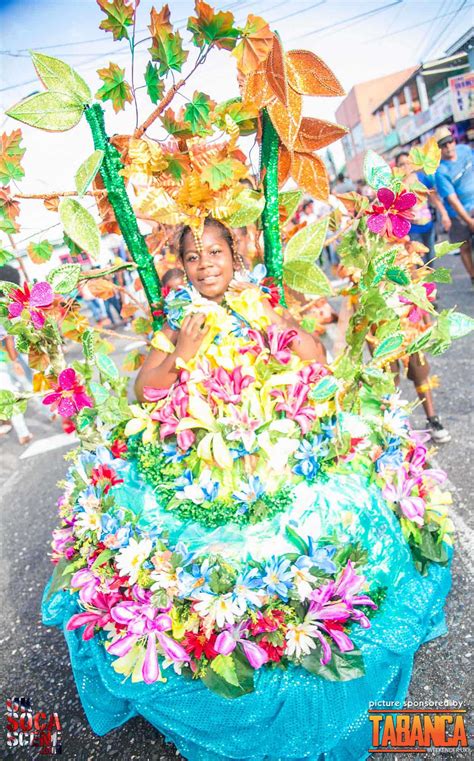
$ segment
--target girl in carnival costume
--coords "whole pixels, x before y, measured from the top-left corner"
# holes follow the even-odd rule
[[[251,15],[243,31],[234,26],[232,13],[216,13],[200,0],[188,26],[203,61],[212,45],[235,52],[244,82],[244,99],[211,106],[207,95],[196,92],[182,115],[163,111],[184,81],[174,84],[150,117],[121,147],[121,157],[106,136],[102,112],[83,80],[64,63],[36,53],[33,58],[47,85],[53,87],[52,70],[63,84],[52,122],[43,114],[40,127],[66,130],[84,111],[94,136],[98,164],[108,204],[112,205],[150,301],[153,329],[152,348],[136,380],[137,403],[128,405],[125,384],[96,334],[78,323],[67,333],[82,342],[85,361],[66,369],[57,328],[72,308],[67,295],[86,274],[79,268],[51,272],[39,307],[28,295],[11,293],[6,316],[25,346],[49,358],[39,380],[46,398],[81,436],[59,502],[61,525],[53,536],[54,573],[43,600],[43,621],[63,628],[80,697],[93,731],[102,735],[141,714],[191,761],[304,759],[334,761],[365,758],[373,736],[367,714],[371,701],[404,702],[415,653],[420,644],[446,631],[442,607],[449,587],[450,532],[443,472],[429,467],[424,438],[410,429],[408,412],[385,368],[406,344],[388,300],[414,288],[374,232],[365,250],[352,252],[360,272],[361,304],[349,327],[349,349],[329,367],[320,343],[294,323],[282,305],[283,282],[304,292],[331,295],[331,286],[313,262],[327,235],[327,219],[293,235],[282,254],[277,220],[292,216],[301,196],[277,192],[290,173],[309,194],[324,198],[328,191],[324,166],[314,151],[343,134],[343,128],[301,116],[302,95],[341,95],[340,85],[322,61],[308,51],[285,51],[264,20]],[[179,251],[189,284],[160,298],[159,282],[129,204],[123,177],[134,185],[136,214],[164,225],[184,224]],[[242,272],[228,228],[253,223],[262,213],[266,265]],[[172,32],[167,6],[152,14],[153,55],[160,61],[159,75],[184,64],[176,54],[182,39]],[[263,193],[240,184],[248,172],[236,147],[237,136],[253,131],[261,120]],[[406,218],[406,200],[398,194],[373,211],[379,233]],[[67,232],[86,246],[99,239],[78,224],[77,202],[67,198],[59,206]],[[173,138],[164,146],[143,135],[158,115]],[[369,365],[363,364],[361,347],[377,320],[379,344]],[[465,322],[445,315],[442,343],[467,331]],[[12,107],[9,115],[29,123],[32,105]],[[114,30],[114,37],[126,36],[133,17]],[[216,129],[227,138],[219,143],[204,141]],[[61,111],[66,88],[74,89],[74,99]],[[423,345],[440,340],[432,329]],[[172,68],[163,51],[173,49]],[[97,95],[105,100],[109,91],[105,85]]]

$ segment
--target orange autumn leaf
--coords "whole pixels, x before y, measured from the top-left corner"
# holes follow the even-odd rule
[[[346,134],[347,129],[343,127],[333,123],[309,117],[303,117],[300,126],[294,145],[294,150],[298,151],[309,152],[320,149],[339,139]]]
[[[173,28],[170,22],[170,12],[168,4],[165,4],[158,13],[154,7],[151,8],[149,29],[152,37],[158,37],[165,33],[173,33]]]
[[[35,373],[32,380],[32,389],[34,393],[37,393],[50,388],[51,386],[43,372],[40,371]]]
[[[116,290],[114,284],[110,281],[104,278],[99,278],[95,279],[91,279],[88,284],[88,288],[92,295],[97,298],[106,300],[112,297]]]
[[[96,195],[95,199],[101,220],[99,227],[101,234],[121,234],[120,228],[116,220],[114,212],[106,193],[102,195]],[[100,173],[97,173],[93,181],[93,189],[104,191],[105,187]]]
[[[291,166],[291,155],[287,148],[282,144],[279,149],[278,170],[278,182],[280,189],[285,183],[290,176]]]
[[[32,348],[29,350],[28,357],[28,363],[31,369],[39,371],[44,371],[49,367],[50,363],[49,355],[45,353]]]
[[[245,107],[254,107],[259,110],[268,105],[275,96],[268,82],[266,75],[265,69],[262,65],[259,69],[248,74],[245,81],[242,100]]]
[[[273,38],[273,45],[266,62],[266,73],[268,82],[272,90],[279,100],[284,106],[288,106],[288,90],[287,77],[284,53],[279,37],[275,34]]]
[[[299,187],[300,187],[317,200],[327,200],[329,193],[329,185],[328,178],[325,166],[322,160],[316,155],[309,153],[295,153],[291,157],[291,175]]]
[[[288,107],[285,107],[276,97],[268,106],[268,112],[272,122],[281,140],[287,148],[292,149],[300,127],[302,116],[302,97],[292,89],[288,89]]]
[[[245,74],[257,69],[260,63],[266,60],[272,47],[274,36],[267,23],[263,18],[249,14],[246,25],[243,31],[242,38],[234,50],[232,54],[237,60],[239,69]]]
[[[15,221],[20,212],[20,206],[18,201],[14,200],[10,193],[10,187],[0,188],[0,208],[3,214],[14,223],[16,224]]]
[[[310,51],[298,50],[294,50],[287,53],[286,58],[289,84],[294,90],[302,95],[336,96],[345,95],[344,91],[338,80],[327,66],[320,58]]]
[[[59,196],[52,196],[54,197],[44,199],[44,205],[47,210],[55,212],[58,210],[59,204],[60,201]]]
[[[120,314],[123,319],[126,320],[134,316],[138,308],[136,304],[129,303],[122,306]]]

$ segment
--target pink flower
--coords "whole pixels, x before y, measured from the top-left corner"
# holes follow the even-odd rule
[[[416,304],[405,297],[399,296],[400,301],[406,304],[410,304],[411,308],[407,316],[410,322],[417,323],[422,319],[423,315],[428,314],[428,312],[420,307]],[[427,299],[431,304],[436,300],[436,283],[422,283],[422,285],[425,290]]]
[[[307,434],[316,418],[316,412],[314,408],[304,403],[306,403],[310,387],[300,382],[284,390],[276,389],[270,394],[279,400],[276,406],[276,411],[285,412],[288,417],[296,421],[300,426],[303,434]]]
[[[230,373],[223,368],[219,368],[214,371],[210,379],[204,383],[210,394],[222,400],[226,403],[236,404],[241,401],[241,392],[253,382],[253,377],[249,375],[242,375],[242,367],[238,366]]]
[[[119,601],[123,599],[122,594],[115,592],[103,593],[96,590],[95,594],[90,595],[89,599],[87,612],[80,613],[72,616],[68,622],[66,628],[69,631],[79,628],[84,625],[86,626],[82,636],[83,640],[89,640],[95,635],[95,627],[103,628],[108,624],[113,623],[112,614],[113,609]]]
[[[329,370],[321,364],[317,362],[314,362],[304,367],[298,372],[298,376],[304,384],[314,384],[329,374]]]
[[[381,205],[373,203],[371,209],[366,212],[369,216],[367,224],[369,230],[374,233],[388,237],[404,238],[409,232],[411,228],[411,223],[410,221],[413,217],[413,212],[409,210],[417,204],[417,198],[415,194],[404,190],[396,195],[391,189],[384,187],[377,190],[377,199]]]
[[[163,440],[167,437],[175,434],[178,425],[182,419],[186,416],[187,412],[189,397],[187,382],[189,378],[189,372],[183,371],[180,375],[178,384],[172,387],[169,391],[164,405],[156,410],[151,414],[151,418],[161,423],[160,428],[160,439]],[[177,441],[178,445],[183,451],[187,451],[194,442],[195,438],[195,434],[190,430],[185,430],[177,433]],[[151,398],[153,389],[147,387],[147,398]],[[160,388],[154,391],[161,392]]]
[[[395,483],[385,485],[382,493],[385,499],[398,505],[404,516],[418,525],[422,526],[424,522],[425,502],[420,496],[412,496],[412,492],[419,483],[420,478],[410,478],[405,468],[401,467],[395,473]]]
[[[54,294],[50,285],[46,282],[39,282],[32,286],[31,290],[26,282],[22,291],[22,288],[13,289],[9,295],[12,301],[8,306],[8,314],[10,318],[18,317],[25,309],[29,312],[31,320],[35,328],[40,329],[44,326],[45,318],[43,311],[52,305],[54,298]]]
[[[265,334],[259,331],[252,329],[248,331],[249,338],[254,341],[254,345],[247,347],[240,348],[241,353],[249,352],[258,355],[262,353],[267,354],[275,359],[282,364],[288,364],[291,358],[291,350],[288,348],[294,339],[298,334],[296,330],[292,329],[281,329],[275,325],[270,325]]]
[[[69,559],[75,554],[75,550],[74,546],[75,540],[74,534],[72,526],[67,526],[63,528],[53,530],[52,551],[53,549],[52,557],[52,561],[55,565],[63,557]]]
[[[60,373],[57,384],[54,387],[54,392],[47,395],[43,400],[43,404],[47,405],[51,404],[53,411],[57,409],[60,415],[67,418],[76,414],[82,409],[86,407],[93,408],[93,402],[85,392],[84,386],[79,383],[75,370],[72,368],[68,368]]]

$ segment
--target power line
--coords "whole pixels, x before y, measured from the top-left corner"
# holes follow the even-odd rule
[[[431,28],[430,26],[425,34],[424,32],[420,41],[415,47],[422,52],[419,53],[419,61],[422,62],[426,57],[427,52],[431,47],[431,40],[438,34],[439,30],[444,24],[442,17],[437,25],[436,22]],[[447,6],[450,5],[449,0],[443,0],[439,9],[438,8],[438,13],[442,14],[442,11],[447,10]]]
[[[417,24],[412,24],[408,26],[403,28],[386,34],[381,36],[377,36],[364,41],[363,45],[364,44],[368,44],[376,41],[377,42],[388,37],[394,36],[406,31],[414,29],[437,20],[444,17],[451,16],[457,13],[457,11],[451,11],[451,12],[433,17]],[[464,9],[467,10],[473,7],[473,2]]]
[[[310,31],[302,35],[291,39],[301,39],[323,31],[329,30],[353,21],[371,16],[383,11],[387,10],[391,7],[395,7],[403,2],[403,0],[394,0],[394,2],[379,7],[334,23]]]
[[[457,10],[453,11],[453,16],[450,20],[447,25],[443,28],[438,36],[432,44],[428,51],[429,52],[434,49],[436,49],[436,45],[439,43],[440,39],[444,38],[449,28],[456,17],[456,15],[463,11],[466,4],[468,0],[463,0]]]

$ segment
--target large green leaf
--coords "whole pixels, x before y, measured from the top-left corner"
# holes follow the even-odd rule
[[[249,188],[244,188],[238,197],[237,201],[239,205],[239,209],[227,218],[227,223],[233,228],[243,227],[253,223],[258,219],[262,212],[265,205],[265,199],[262,194]]]
[[[10,261],[15,258],[14,254],[6,249],[0,248],[0,266],[2,266],[6,264]]]
[[[324,667],[320,661],[322,654],[322,648],[318,642],[316,649],[309,655],[303,658],[302,665],[308,671],[330,681],[348,681],[362,677],[365,673],[363,658],[360,650],[355,648],[351,651],[343,653],[333,646],[331,660]]]
[[[440,267],[431,272],[425,278],[425,282],[446,283],[452,283],[452,275],[450,270],[444,267]]]
[[[95,361],[97,366],[101,374],[112,380],[115,380],[119,378],[119,372],[117,367],[114,362],[111,358],[104,354],[96,354]]]
[[[97,225],[90,212],[83,207],[79,202],[74,199],[68,197],[62,199],[59,205],[59,215],[65,231],[80,248],[95,258],[99,257],[100,249],[100,237]]]
[[[279,203],[280,211],[283,210],[285,213],[288,219],[292,218],[299,204],[303,194],[301,190],[293,190],[291,191],[286,191],[279,193],[278,199]]]
[[[458,250],[462,244],[463,240],[458,243],[451,243],[447,240],[436,244],[434,247],[435,253],[436,258],[440,258],[445,255]]]
[[[153,65],[149,60],[144,76],[147,92],[153,104],[157,104],[163,94],[164,88],[164,80],[160,79],[158,72],[158,67]]]
[[[81,268],[79,264],[65,264],[50,271],[46,278],[55,293],[64,294],[69,294],[77,285],[81,272]]]
[[[334,396],[338,389],[338,385],[336,380],[332,374],[321,379],[313,388],[309,395],[312,400],[319,402],[326,401]]]
[[[79,195],[83,195],[101,167],[104,155],[104,151],[100,150],[95,150],[80,166],[75,175],[75,181],[76,189]]]
[[[326,236],[329,222],[328,217],[307,226],[294,235],[287,244],[284,254],[284,258],[285,264],[296,260],[300,261],[315,262],[322,250]]]
[[[433,334],[434,326],[432,326],[423,333],[406,347],[406,353],[409,355],[416,353],[420,351],[424,351],[433,339]]]
[[[399,348],[403,343],[403,333],[397,333],[390,336],[381,341],[381,342],[373,352],[373,357],[377,359],[387,356],[391,354]]]
[[[184,114],[184,118],[191,126],[194,133],[198,135],[205,135],[210,131],[209,126],[209,117],[211,109],[211,101],[209,96],[202,92],[196,91],[191,100],[185,105]]]
[[[332,295],[333,291],[330,283],[323,271],[317,266],[306,261],[296,260],[284,264],[283,273],[283,279],[288,286],[299,292],[306,294],[324,296]]]
[[[16,400],[15,394],[8,390],[0,390],[0,418],[6,420],[10,419],[14,411]]]
[[[370,148],[366,154],[364,162],[364,175],[367,182],[370,186],[376,190],[382,187],[390,187],[392,180],[392,172],[390,167],[384,159],[372,150]]]
[[[246,661],[245,657],[238,654],[236,649],[230,656],[219,656],[211,662],[211,666],[207,669],[205,675],[201,678],[204,683],[210,690],[227,699],[235,699],[240,697],[253,691],[254,687],[253,678],[253,669]]]
[[[457,312],[453,312],[448,314],[449,333],[451,338],[454,339],[460,338],[468,334],[474,330],[474,319],[467,315]]]
[[[62,92],[46,91],[28,97],[12,107],[6,112],[10,117],[34,127],[49,131],[66,131],[78,124],[82,116],[84,109],[82,104],[71,96]]]
[[[88,104],[92,97],[92,93],[86,83],[73,68],[66,63],[56,58],[36,52],[32,52],[31,57],[37,73],[41,81],[48,90],[62,93],[69,96],[71,101],[77,101],[83,105]]]

